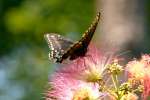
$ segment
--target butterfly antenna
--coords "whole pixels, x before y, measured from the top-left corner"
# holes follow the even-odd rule
[[[97,26],[98,22],[99,22],[101,13],[99,11],[98,14],[97,14],[95,19],[92,23],[90,27],[88,29],[83,35],[82,38],[89,38],[89,43],[91,39],[92,38]]]

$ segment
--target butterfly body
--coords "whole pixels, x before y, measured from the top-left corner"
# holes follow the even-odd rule
[[[85,56],[85,54],[87,51],[87,47],[85,46],[80,42],[81,43],[77,43],[73,46],[71,48],[68,52],[64,53],[64,55],[63,55],[61,60],[60,61],[60,62],[64,61],[62,60],[65,59],[69,57],[70,60],[73,60],[79,57]]]
[[[84,34],[83,32],[82,38],[78,41],[74,43],[74,42],[68,39],[67,39],[64,37],[54,33],[52,33],[44,35],[46,40],[47,40],[49,47],[51,50],[49,54],[49,57],[51,61],[55,62],[60,63],[64,60],[68,58],[71,60],[73,60],[79,57],[84,56],[85,56],[85,55],[87,51],[88,46],[93,36],[97,26],[98,22],[100,18],[100,13],[98,13],[95,20],[94,21],[89,28]]]

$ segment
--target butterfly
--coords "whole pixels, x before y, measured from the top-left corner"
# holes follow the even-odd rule
[[[84,56],[85,56],[85,55],[87,51],[88,46],[93,36],[96,29],[98,23],[100,19],[100,12],[99,12],[96,17],[94,21],[93,21],[91,25],[86,32],[84,32],[80,40],[76,42],[73,42],[73,41],[62,36],[56,33],[48,33],[44,35],[45,38],[47,42],[50,49],[49,57],[50,61],[58,63],[62,63],[63,61],[64,60],[68,58],[71,60],[73,60],[79,57]]]

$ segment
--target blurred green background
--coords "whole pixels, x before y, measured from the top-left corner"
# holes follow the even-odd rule
[[[51,32],[56,32],[69,37],[76,39],[81,35],[80,33],[85,31],[91,21],[95,15],[94,12],[94,0],[43,0],[0,0],[0,100],[42,100],[45,94],[43,94],[46,90],[47,85],[48,81],[48,76],[52,69],[51,64],[48,59],[48,50],[49,52],[48,46],[44,38],[44,33]]]
[[[45,90],[46,90],[48,79],[49,74],[53,71],[51,64],[48,59],[48,47],[43,37],[44,33],[51,32],[56,32],[66,36],[74,39],[78,39],[81,35],[81,33],[85,31],[93,19],[96,13],[95,8],[95,0],[0,0],[0,100],[43,100]],[[145,3],[145,7],[146,15],[145,17],[147,26],[150,26],[150,4],[149,0],[146,1],[149,3]],[[149,27],[146,28],[147,38],[147,44],[150,44],[148,40],[150,39],[149,31]]]

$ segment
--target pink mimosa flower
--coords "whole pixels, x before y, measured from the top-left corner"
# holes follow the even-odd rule
[[[129,77],[139,79],[144,87],[143,96],[144,100],[146,100],[147,97],[150,96],[150,55],[143,55],[141,59],[140,60],[136,60],[130,61],[127,65],[127,70],[129,74]]]
[[[111,63],[112,59],[111,56],[108,60],[108,57],[104,56],[100,53],[98,53],[95,47],[91,46],[89,46],[89,49],[85,57],[80,57],[73,61],[71,63],[61,67],[56,73],[54,73],[52,77],[50,82],[49,82],[52,86],[52,90],[49,90],[47,93],[47,97],[46,95],[47,100],[51,100],[51,98],[55,98],[57,100],[101,100],[101,98],[107,93],[101,93],[99,90],[99,84],[97,83],[95,83],[101,79],[102,79],[105,70],[107,65]]]
[[[61,100],[87,100],[85,99],[90,100],[102,100],[99,98],[101,98],[103,94],[99,92],[99,88],[98,84],[89,83],[74,79],[69,75],[71,74],[60,73],[56,73],[52,79],[53,80],[49,83],[52,85],[52,90],[49,90],[47,93],[46,100],[54,100],[52,99]]]
[[[61,72],[66,73],[71,73],[70,75],[75,78],[79,80],[82,80],[88,82],[96,82],[102,79],[102,78],[105,74],[106,68],[106,66],[110,64],[114,59],[111,54],[109,57],[102,53],[98,52],[96,48],[95,47],[90,45],[89,49],[86,55],[84,56],[86,57],[82,57],[75,60],[70,64],[61,69]]]

